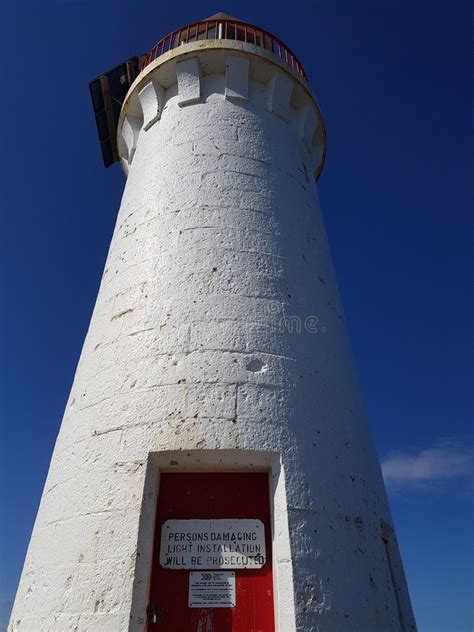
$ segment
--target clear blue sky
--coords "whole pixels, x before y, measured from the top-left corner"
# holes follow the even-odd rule
[[[2,7],[0,138],[2,234],[1,391],[1,549],[0,621],[4,624],[13,598],[54,443],[95,298],[124,183],[118,166],[105,171],[102,166],[86,82],[131,55],[147,51],[166,31],[222,10],[274,32],[291,46],[303,62],[321,105],[328,129],[328,158],[318,187],[377,448],[385,466],[395,520],[420,632],[469,632],[472,627],[472,458],[470,328],[472,311],[469,299],[472,265],[470,246],[472,123],[472,51],[470,3],[411,0],[303,0],[297,3],[226,0],[226,4],[207,2],[127,2],[123,0],[25,0]]]

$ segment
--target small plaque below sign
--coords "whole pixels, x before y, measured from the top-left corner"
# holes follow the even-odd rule
[[[213,571],[205,572],[190,572],[189,583],[189,587],[188,604],[190,608],[233,608],[236,604],[235,573],[231,571],[223,571],[217,572]]]

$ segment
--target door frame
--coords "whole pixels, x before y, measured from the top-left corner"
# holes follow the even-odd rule
[[[292,563],[284,471],[278,453],[272,452],[241,450],[185,450],[155,452],[149,454],[143,492],[138,537],[129,632],[143,632],[147,629],[146,614],[151,582],[155,522],[159,489],[160,473],[201,472],[241,472],[269,472],[270,518],[271,522],[275,632],[296,632]]]

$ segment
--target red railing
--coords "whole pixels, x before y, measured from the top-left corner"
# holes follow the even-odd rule
[[[262,48],[274,54],[299,74],[302,78],[307,79],[304,69],[295,55],[282,41],[270,33],[260,28],[250,24],[234,20],[220,19],[213,20],[211,19],[191,24],[174,31],[162,38],[142,60],[140,65],[142,69],[163,54],[184,44],[201,40],[216,39],[222,39],[246,42]]]

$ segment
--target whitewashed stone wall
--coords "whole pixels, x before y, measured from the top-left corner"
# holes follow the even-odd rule
[[[221,452],[250,467],[247,451],[277,453],[285,477],[285,507],[275,512],[275,572],[277,615],[281,632],[401,631],[415,629],[401,567],[398,606],[381,533],[381,521],[391,522],[379,466],[370,435],[357,382],[313,178],[322,157],[321,125],[315,104],[296,78],[261,56],[238,51],[213,49],[208,58],[202,49],[162,60],[136,87],[124,111],[121,147],[124,167],[129,174],[100,289],[48,475],[10,623],[9,631],[53,632],[145,630],[146,568],[137,592],[137,547],[145,483],[153,490],[154,478],[145,480],[150,455],[174,449],[185,456],[204,449],[218,461]],[[149,524],[142,542],[141,559],[149,560],[152,536]],[[289,534],[289,550],[278,547],[284,533]],[[399,611],[404,609],[406,619],[401,628]],[[131,603],[138,593],[144,603]]]

